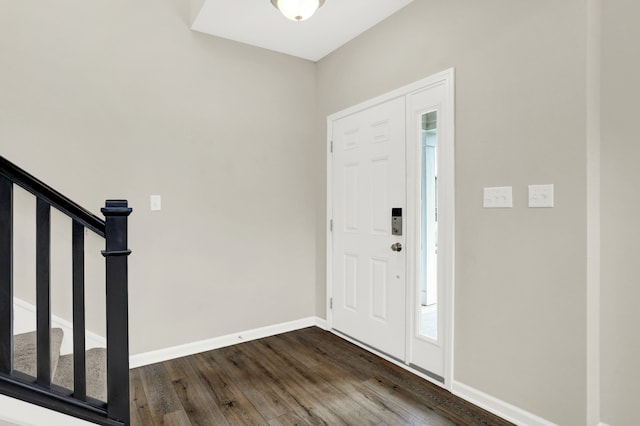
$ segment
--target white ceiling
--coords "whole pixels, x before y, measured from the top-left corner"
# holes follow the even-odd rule
[[[413,1],[414,0],[326,0],[325,4],[310,19],[300,22],[289,21],[272,5],[270,0],[206,0],[200,12],[192,26],[194,30],[314,61],[317,61]]]

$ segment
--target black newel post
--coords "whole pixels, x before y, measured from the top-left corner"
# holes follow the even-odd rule
[[[127,246],[127,219],[132,211],[126,200],[107,200],[105,206],[101,210],[105,217],[105,228],[106,250],[102,252],[106,259],[106,295],[107,335],[107,386],[108,404],[107,408],[109,418],[122,421],[128,426],[130,422],[129,391],[129,357],[128,334],[128,277],[127,258],[131,252]]]

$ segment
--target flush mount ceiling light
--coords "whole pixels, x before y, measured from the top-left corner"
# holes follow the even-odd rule
[[[286,18],[296,21],[302,21],[311,17],[316,11],[320,7],[324,4],[325,0],[271,0],[271,2]]]

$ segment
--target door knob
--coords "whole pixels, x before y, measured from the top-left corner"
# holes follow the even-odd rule
[[[391,245],[391,250],[396,252],[400,252],[402,249],[402,244],[398,242]]]

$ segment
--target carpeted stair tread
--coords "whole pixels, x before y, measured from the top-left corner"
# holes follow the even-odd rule
[[[33,377],[37,376],[37,351],[36,332],[19,334],[14,336],[14,358],[13,369]],[[59,328],[55,328],[50,330],[51,340],[51,369],[52,377],[54,377],[60,356],[60,349],[63,338],[63,331]]]
[[[87,395],[99,400],[106,401],[107,397],[106,376],[106,349],[102,348],[93,348],[86,351],[87,391]],[[74,386],[73,354],[61,356],[53,381],[54,384],[72,390]]]

